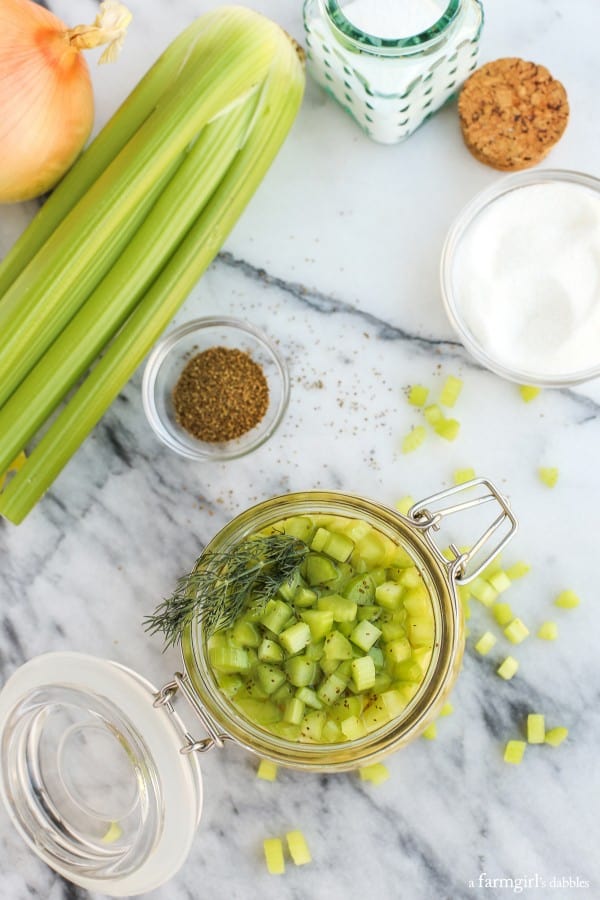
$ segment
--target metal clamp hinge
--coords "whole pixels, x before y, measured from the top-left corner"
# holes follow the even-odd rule
[[[193,737],[188,730],[184,734],[186,742],[180,749],[180,753],[185,755],[194,752],[203,753],[215,747],[223,747],[225,741],[232,739],[229,735],[218,731],[214,724],[200,704],[188,681],[182,673],[176,672],[174,676],[174,680],[166,684],[156,693],[153,704],[155,708],[165,707],[170,713],[175,713],[172,700],[178,691],[184,696],[208,733],[208,737],[198,740]]]
[[[448,568],[450,577],[458,584],[467,584],[478,576],[511,539],[518,528],[517,521],[507,501],[487,479],[479,478],[435,494],[413,505],[407,513],[414,526],[423,532],[435,554]],[[501,512],[478,539],[466,550],[460,551],[453,542],[448,546],[454,557],[449,560],[433,540],[432,533],[439,531],[443,518],[492,501],[496,502],[501,508]],[[467,572],[467,566],[481,550],[504,525],[504,532],[481,561],[472,571]],[[435,506],[451,497],[471,491],[479,487],[479,494],[448,506],[444,505],[436,511]]]

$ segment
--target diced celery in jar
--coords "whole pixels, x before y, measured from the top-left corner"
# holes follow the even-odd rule
[[[232,626],[213,634],[208,643],[208,657],[218,687],[233,706],[253,724],[289,742],[333,744],[360,739],[401,716],[421,685],[430,664],[435,632],[432,599],[420,573],[405,548],[363,520],[317,513],[281,519],[248,538],[284,533],[307,543],[309,550],[302,563],[279,588],[275,597],[262,599],[256,590]]]

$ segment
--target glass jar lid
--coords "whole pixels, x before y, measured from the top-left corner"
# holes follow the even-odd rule
[[[84,888],[118,897],[142,893],[160,886],[178,871],[187,857],[201,816],[202,782],[196,755],[179,753],[186,728],[170,707],[154,708],[156,689],[138,674],[115,663],[79,653],[62,652],[39,656],[18,669],[0,692],[0,743],[2,750],[0,793],[14,826],[39,857],[62,876]]]

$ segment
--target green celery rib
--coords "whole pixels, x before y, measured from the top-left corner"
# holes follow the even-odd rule
[[[0,410],[0,472],[4,472],[116,332],[157,276],[198,216],[227,170],[239,148],[255,113],[260,94],[256,88],[248,98],[205,127],[184,161],[119,259],[48,350]]]
[[[116,158],[67,216],[8,291],[0,304],[0,401],[2,405],[50,345],[125,248],[128,239],[127,224],[154,183],[195,137],[204,125],[245,94],[251,86],[264,80],[273,54],[273,31],[264,27],[265,20],[247,10],[234,10],[241,15],[219,19],[211,32],[213,40],[200,66],[181,81],[169,101],[159,107],[139,129]]]
[[[168,94],[186,66],[195,62],[198,53],[203,53],[202,32],[207,28],[203,17],[194,22],[174,40],[149,70],[51,194],[33,220],[0,263],[0,300],[18,276],[82,196],[123,148],[156,107]]]
[[[166,267],[129,318],[104,355],[46,432],[19,473],[14,476],[0,497],[0,513],[17,525],[24,519],[107,409],[160,335],[218,251],[266,173],[289,130],[300,106],[304,84],[303,69],[292,42],[282,37],[265,86],[260,109],[248,138],[206,207]]]

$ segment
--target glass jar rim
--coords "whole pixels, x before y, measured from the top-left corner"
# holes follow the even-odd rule
[[[436,641],[429,669],[417,692],[402,714],[380,728],[357,740],[331,744],[315,744],[289,741],[256,726],[242,714],[220,690],[211,674],[205,640],[197,623],[188,626],[182,637],[182,654],[187,675],[206,712],[237,743],[261,757],[292,768],[316,771],[338,771],[355,768],[396,750],[421,733],[434,716],[454,683],[462,655],[462,615],[459,601],[448,574],[411,520],[381,503],[344,492],[326,491],[308,491],[282,495],[257,504],[236,517],[215,536],[206,549],[221,548],[234,545],[255,531],[288,516],[320,512],[364,519],[380,526],[383,533],[395,531],[398,543],[408,551],[424,576],[431,597],[436,619]]]
[[[345,42],[350,43],[354,48],[366,53],[381,55],[393,55],[417,51],[438,40],[455,20],[459,12],[461,0],[447,0],[447,4],[440,17],[426,29],[417,34],[398,38],[385,38],[363,31],[357,27],[346,17],[338,0],[319,0],[323,12],[332,26]]]

